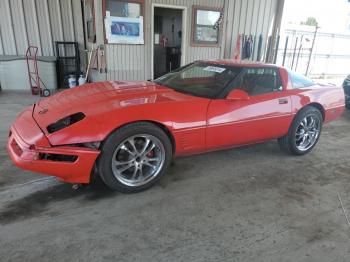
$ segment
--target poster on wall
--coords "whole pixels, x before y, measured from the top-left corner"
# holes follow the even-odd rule
[[[143,17],[136,18],[116,17],[111,16],[107,16],[105,19],[106,36],[108,43],[131,44],[144,44],[143,29]]]

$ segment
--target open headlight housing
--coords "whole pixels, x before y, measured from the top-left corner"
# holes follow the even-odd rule
[[[47,128],[48,133],[53,133],[63,129],[76,123],[80,121],[85,118],[85,114],[81,112],[79,112],[74,114],[73,114],[62,119],[61,119],[54,123],[49,125]]]

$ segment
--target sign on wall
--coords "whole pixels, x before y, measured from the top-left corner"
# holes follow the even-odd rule
[[[117,17],[109,16],[108,11],[105,20],[106,36],[108,43],[131,44],[144,44],[143,29],[143,17],[141,16],[137,18],[121,17]]]

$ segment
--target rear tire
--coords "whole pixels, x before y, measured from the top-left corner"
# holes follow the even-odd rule
[[[302,155],[306,154],[312,150],[315,145],[316,145],[321,134],[322,128],[323,118],[321,112],[316,108],[311,106],[307,106],[299,111],[292,123],[289,129],[288,134],[278,139],[278,143],[281,149],[291,154],[296,155]]]
[[[145,122],[137,122],[121,127],[111,134],[103,144],[100,156],[97,163],[99,175],[107,186],[114,190],[125,193],[132,193],[142,191],[151,187],[157,182],[166,171],[172,159],[172,145],[168,136],[162,129],[151,123]]]

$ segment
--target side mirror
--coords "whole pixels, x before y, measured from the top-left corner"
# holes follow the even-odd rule
[[[226,99],[229,100],[249,100],[250,98],[247,92],[244,91],[240,89],[236,89],[232,90],[227,96]]]

